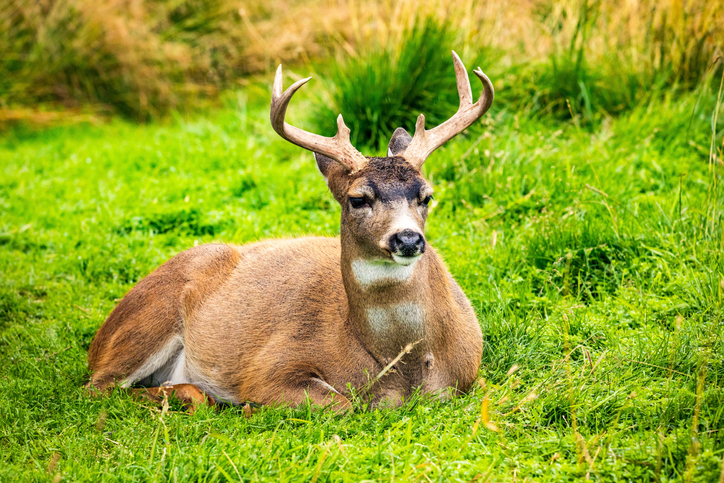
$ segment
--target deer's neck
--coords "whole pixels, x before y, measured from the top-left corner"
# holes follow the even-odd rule
[[[343,246],[341,263],[342,273],[349,304],[349,317],[353,328],[369,351],[379,360],[394,358],[408,344],[413,343],[420,350],[429,345],[431,309],[428,305],[432,300],[429,278],[433,253],[425,253],[412,265],[401,265],[391,261],[365,258],[355,250],[345,250]]]

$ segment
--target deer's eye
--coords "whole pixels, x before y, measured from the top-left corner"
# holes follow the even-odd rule
[[[371,205],[370,201],[365,197],[348,197],[350,204],[353,208],[357,209],[365,207],[370,207]]]
[[[433,196],[431,195],[426,196],[421,202],[422,205],[428,206],[431,201],[433,198]]]

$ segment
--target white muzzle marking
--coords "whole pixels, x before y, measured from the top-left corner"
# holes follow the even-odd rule
[[[395,254],[392,254],[393,259],[397,264],[405,266],[411,266],[415,264],[419,259],[422,255],[421,253],[414,256],[409,257],[405,257],[399,256]]]
[[[411,230],[418,233],[423,232],[420,225],[407,204],[403,202],[396,202],[393,209],[397,216],[393,219],[389,229],[385,236],[383,243],[384,243],[394,234],[399,233],[405,230]]]

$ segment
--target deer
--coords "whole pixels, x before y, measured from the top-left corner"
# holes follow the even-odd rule
[[[128,388],[156,401],[174,394],[192,411],[200,405],[245,404],[329,407],[337,412],[353,410],[354,395],[365,394],[371,407],[400,406],[417,392],[444,399],[468,392],[477,378],[483,350],[482,330],[471,304],[423,233],[434,190],[422,175],[421,166],[434,151],[482,117],[494,102],[493,84],[479,68],[474,71],[484,90],[475,104],[466,68],[454,50],[452,54],[460,103],[456,114],[438,126],[426,131],[424,114],[418,116],[413,137],[401,126],[392,134],[386,157],[365,157],[350,143],[350,131],[339,114],[336,136],[326,137],[308,132],[284,122],[291,97],[312,78],[299,79],[284,92],[281,64],[273,82],[270,118],[273,129],[285,140],[314,153],[317,166],[341,209],[340,238],[304,237],[261,241],[241,246],[218,243],[200,245],[177,254],[135,285],[116,306],[93,338],[88,355],[90,380],[86,386],[102,394],[114,387]]]

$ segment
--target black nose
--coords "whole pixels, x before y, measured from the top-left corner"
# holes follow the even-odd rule
[[[407,229],[391,236],[389,243],[391,252],[403,256],[414,256],[425,252],[425,242],[424,238],[421,234],[409,229]]]

